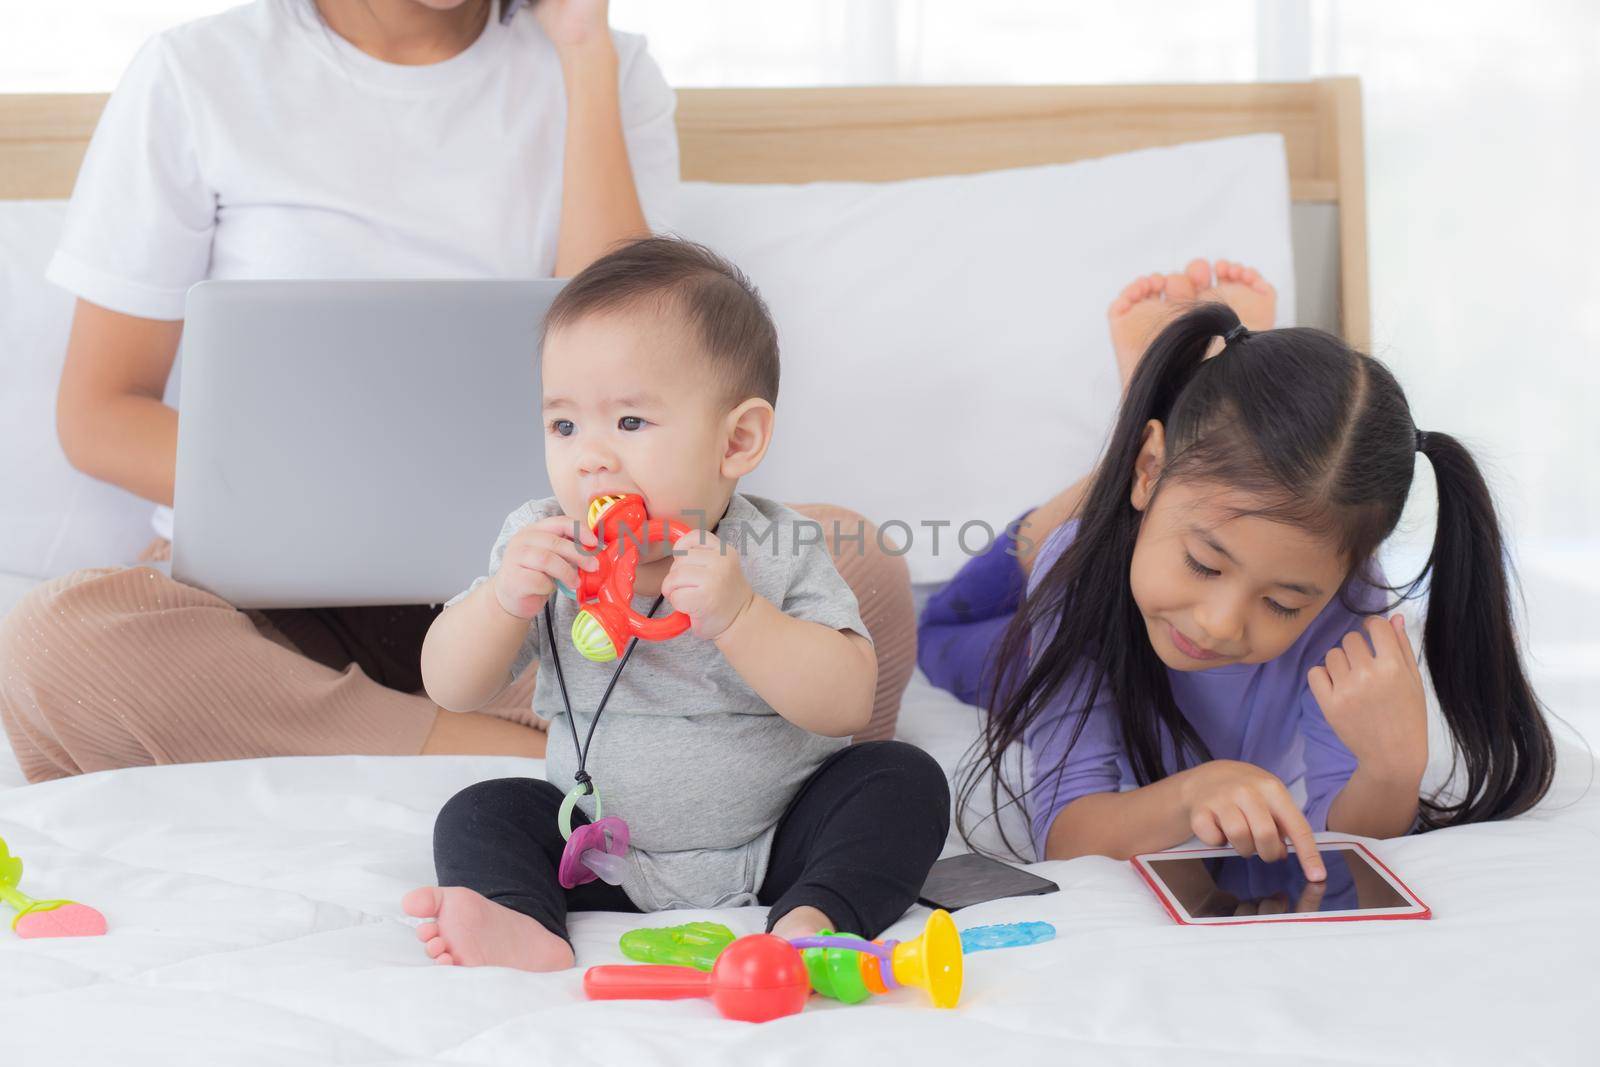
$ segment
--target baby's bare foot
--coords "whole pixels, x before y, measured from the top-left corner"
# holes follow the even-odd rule
[[[433,920],[417,927],[417,935],[429,957],[439,964],[465,966],[504,966],[530,971],[552,971],[573,967],[575,960],[570,945],[535,920],[490,900],[465,887],[422,887],[409,892],[402,900],[403,910],[411,916]]]
[[[1215,263],[1215,285],[1199,292],[1199,299],[1220,301],[1231,307],[1239,316],[1242,323],[1251,331],[1269,330],[1275,326],[1276,289],[1265,280],[1255,268],[1230,261],[1218,259]]]
[[[785,939],[793,939],[813,936],[821,931],[834,929],[832,922],[827,915],[814,907],[802,906],[793,909],[783,915],[774,925],[772,933]]]

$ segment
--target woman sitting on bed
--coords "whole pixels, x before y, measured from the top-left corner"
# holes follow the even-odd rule
[[[1252,274],[1222,262],[1219,287],[1166,325],[1136,362],[1147,326],[1171,315],[1158,289],[1187,296],[1188,279],[1134,282],[1111,309],[1121,359],[1134,367],[1110,443],[1095,474],[1023,520],[1017,548],[1006,540],[973,561],[928,606],[922,620],[922,667],[934,682],[992,709],[963,786],[964,809],[987,771],[991,797],[1026,804],[1037,857],[1129,856],[1199,839],[1273,861],[1291,841],[1309,879],[1324,877],[1312,832],[1324,829],[1374,837],[1518,815],[1547,791],[1555,763],[1551,735],[1524,672],[1511,619],[1505,553],[1489,491],[1472,457],[1452,436],[1418,431],[1398,382],[1382,365],[1320,330],[1270,329],[1271,291]],[[1459,763],[1450,796],[1419,794],[1428,759],[1428,720],[1422,675],[1399,614],[1385,618],[1391,591],[1373,561],[1407,502],[1419,452],[1434,468],[1439,502],[1423,648]],[[1008,781],[1005,756],[1017,741],[1027,749],[1028,780]],[[1194,287],[1210,290],[1210,270],[1196,263]],[[1304,776],[1303,806],[1284,784]]]
[[[106,107],[83,163],[49,277],[78,296],[59,394],[57,428],[74,466],[160,505],[149,562],[167,556],[179,414],[162,400],[177,353],[187,288],[207,278],[523,278],[573,275],[622,239],[643,235],[679,180],[674,95],[638,36],[609,31],[606,0],[542,0],[519,13],[493,0],[260,0],[160,33],[138,53]],[[154,566],[84,570],[38,586],[0,624],[0,716],[26,777],[34,781],[123,766],[286,755],[474,753],[543,756],[546,738],[531,710],[531,672],[479,713],[446,713],[421,693],[419,649],[438,608],[426,605],[242,612],[207,592],[176,582]],[[865,549],[835,553],[838,569],[857,595],[880,662],[872,734],[887,737],[911,668],[913,620],[907,567],[865,536]],[[856,528],[859,517],[825,505],[801,510],[833,530]],[[316,543],[285,548],[314,554]]]

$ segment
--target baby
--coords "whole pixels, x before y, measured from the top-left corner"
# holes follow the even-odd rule
[[[739,271],[703,246],[655,237],[623,247],[586,268],[561,292],[547,319],[541,364],[546,460],[555,498],[527,502],[508,517],[490,556],[489,573],[451,601],[429,629],[421,657],[428,695],[443,708],[465,711],[485,706],[528,664],[539,661],[533,710],[551,723],[546,780],[502,779],[473,785],[447,802],[435,825],[436,886],[413,890],[403,902],[430,957],[441,963],[553,970],[575,962],[565,922],[570,910],[638,911],[766,904],[769,930],[790,938],[832,928],[873,938],[911,906],[947,835],[949,803],[946,777],[926,753],[898,741],[846,745],[871,716],[877,663],[854,596],[837,572],[816,525],[782,504],[736,492],[738,481],[758,466],[772,441],[779,376],[777,334],[763,301]],[[576,605],[556,587],[578,588],[581,571],[595,570],[594,538],[581,518],[598,494],[641,494],[652,518],[676,519],[693,529],[674,544],[649,542],[640,556],[633,607],[642,614],[684,611],[692,627],[676,639],[638,642],[623,666],[581,658],[570,639]],[[570,788],[593,778],[571,821],[574,828],[601,814],[626,820],[632,843],[620,887],[596,880],[565,891],[556,876],[564,846],[557,813]],[[615,685],[596,724],[596,709],[614,678]]]

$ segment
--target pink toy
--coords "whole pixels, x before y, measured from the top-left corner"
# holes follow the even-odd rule
[[[23,868],[21,859],[10,855],[4,841],[0,839],[0,900],[18,912],[11,926],[16,935],[25,938],[101,936],[107,932],[107,924],[103,915],[91,907],[69,900],[35,900],[17,890]]]
[[[598,877],[612,885],[620,885],[626,873],[626,855],[629,844],[629,832],[626,823],[617,816],[601,818],[575,828],[568,839],[558,869],[558,880],[564,888],[571,889],[591,881]]]

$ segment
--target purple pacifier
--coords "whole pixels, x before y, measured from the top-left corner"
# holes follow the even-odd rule
[[[574,828],[565,845],[558,870],[558,881],[563,888],[571,889],[599,878],[612,885],[621,885],[627,870],[626,855],[629,845],[629,829],[621,818],[610,816]]]

